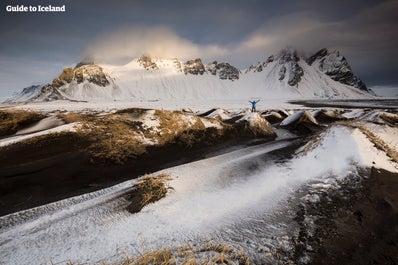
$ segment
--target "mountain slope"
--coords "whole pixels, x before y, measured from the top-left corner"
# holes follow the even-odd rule
[[[261,94],[266,97],[277,98],[298,98],[302,97],[311,98],[362,98],[372,96],[369,92],[341,82],[338,80],[334,80],[314,65],[310,65],[303,57],[298,56],[296,51],[287,49],[281,51],[278,55],[269,57],[266,61],[258,63],[249,67],[242,78],[243,83],[252,87],[256,87],[256,94]]]
[[[228,63],[215,61],[205,65],[200,58],[186,61],[181,61],[177,59],[165,59],[153,58],[148,55],[144,55],[123,66],[107,65],[100,65],[90,62],[80,63],[74,68],[66,68],[51,84],[24,90],[7,102],[59,100],[138,100],[235,99],[245,99],[249,97],[274,98],[364,98],[373,96],[362,81],[354,75],[346,59],[337,52],[333,52],[323,49],[307,59],[300,57],[296,51],[289,49],[284,49],[279,54],[271,56],[266,60],[250,66],[246,71],[241,71]]]
[[[350,66],[344,56],[341,56],[338,51],[330,51],[326,49],[322,49],[306,60],[309,65],[313,65],[317,68],[322,72],[329,76],[334,80],[344,84],[352,86],[361,90],[369,92],[369,91],[365,84],[356,76],[354,74]]]

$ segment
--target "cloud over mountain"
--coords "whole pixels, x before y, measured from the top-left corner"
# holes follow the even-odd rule
[[[208,58],[220,57],[227,53],[226,49],[214,44],[204,45],[195,44],[191,41],[180,36],[170,28],[165,26],[153,26],[149,27],[143,26],[134,26],[130,27],[123,27],[113,31],[103,34],[98,37],[87,46],[84,53],[85,57],[92,58],[101,61],[125,61],[139,56],[145,53],[148,53],[155,57],[166,58],[170,58],[175,57],[188,59],[197,57]]]

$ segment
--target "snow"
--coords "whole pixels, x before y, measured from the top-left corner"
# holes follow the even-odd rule
[[[143,114],[136,117],[132,117],[132,115],[128,118],[132,121],[142,122],[143,128],[147,130],[152,130],[156,132],[159,132],[160,130],[160,126],[161,126],[159,118],[155,115],[155,110],[148,110],[143,113]]]
[[[142,100],[120,101],[105,101],[78,102],[62,101],[40,102],[35,102],[24,104],[9,106],[11,105],[2,105],[11,109],[16,109],[33,110],[46,112],[63,111],[72,111],[84,113],[101,112],[111,112],[116,110],[130,108],[134,107],[138,108],[151,109],[178,110],[190,108],[195,112],[204,112],[214,108],[219,108],[228,109],[232,115],[239,113],[246,113],[248,110],[249,104],[246,99],[236,100],[211,100],[196,99],[192,100],[160,100],[154,101]],[[266,108],[283,108],[285,109],[294,108],[298,106],[287,102],[289,101],[285,99],[268,99],[260,101],[257,105],[257,109],[260,111]]]
[[[353,137],[358,143],[359,153],[361,154],[361,158],[359,162],[361,166],[371,167],[373,166],[377,168],[382,168],[388,171],[393,172],[398,172],[398,165],[391,160],[384,152],[376,148],[366,137],[363,133],[361,133],[359,129],[355,129],[353,133]]]
[[[41,120],[35,124],[27,128],[20,130],[15,133],[15,135],[27,134],[45,130],[60,126],[64,124],[64,122],[55,116],[51,116]]]
[[[254,124],[257,124],[265,120],[261,116],[261,115],[256,112],[252,112],[245,115],[243,117],[236,121],[236,123],[238,123],[244,121],[248,121],[250,125]]]
[[[220,120],[226,120],[231,118],[231,116],[230,114],[227,110],[223,109],[219,109],[221,108],[217,109],[208,115],[207,116],[207,117],[212,118],[218,118],[218,117],[222,119]]]
[[[392,127],[388,125],[383,125],[371,123],[361,123],[363,126],[369,130],[386,143],[388,144],[388,146],[398,152],[398,128],[396,127]]]
[[[141,250],[142,242],[149,247],[164,247],[199,237],[218,237],[218,232],[231,225],[242,225],[246,223],[248,231],[239,228],[233,231],[235,238],[246,238],[257,233],[252,230],[253,214],[272,215],[278,212],[286,198],[299,187],[314,182],[333,183],[333,179],[346,177],[358,166],[370,166],[374,160],[377,166],[392,169],[393,164],[384,153],[376,149],[359,130],[340,126],[333,126],[321,134],[315,145],[309,144],[308,150],[283,163],[261,160],[267,153],[289,145],[289,141],[281,141],[254,146],[206,159],[166,169],[157,173],[168,172],[173,178],[169,185],[174,188],[166,198],[147,206],[139,214],[131,214],[124,210],[128,203],[124,196],[131,190],[131,186],[136,180],[126,182],[107,189],[6,216],[0,218],[1,225],[13,219],[12,226],[0,228],[0,264],[49,264],[67,260],[73,263],[91,263],[116,260],[126,254],[138,254]],[[253,163],[261,166],[254,170],[249,168]],[[262,228],[272,229],[266,225]]]
[[[282,126],[287,126],[295,122],[299,119],[304,115],[304,111],[298,111],[293,114],[292,114],[284,119],[280,124]]]
[[[184,63],[176,59],[154,59],[158,69],[145,69],[137,59],[125,65],[112,65],[100,64],[110,84],[103,87],[86,81],[79,83],[75,80],[58,88],[59,94],[68,99],[88,101],[97,101],[101,100],[110,101],[125,101],[192,100],[238,100],[251,98],[272,99],[330,98],[373,98],[373,96],[356,88],[334,81],[315,66],[310,66],[301,58],[297,63],[297,67],[302,68],[304,74],[297,86],[291,86],[287,83],[289,78],[279,79],[281,69],[292,62],[282,62],[278,59],[265,64],[261,72],[244,71],[239,75],[239,79],[232,81],[228,79],[224,80],[220,79],[218,75],[212,75],[209,71],[201,75],[185,74],[180,67]],[[37,91],[26,90],[19,95],[14,96],[14,102],[36,95]],[[92,74],[99,74],[94,71]]]
[[[360,109],[352,109],[354,110],[349,110],[349,111],[342,114],[343,117],[350,119],[354,119],[360,117],[365,114],[364,110]]]
[[[199,120],[201,120],[205,127],[205,128],[209,128],[213,127],[219,129],[223,129],[223,127],[218,121],[213,119],[202,118]]]
[[[25,135],[20,135],[8,137],[0,140],[0,147],[2,147],[17,143],[25,140],[33,138],[38,136],[62,132],[75,132],[77,127],[79,126],[79,123],[69,123],[71,124],[67,124],[56,127],[51,129],[43,130],[38,132],[32,133]]]

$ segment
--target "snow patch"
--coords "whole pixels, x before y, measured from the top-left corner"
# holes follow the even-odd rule
[[[67,124],[59,126],[54,128],[41,131],[25,135],[16,136],[10,137],[3,139],[0,140],[0,147],[2,147],[17,143],[25,140],[30,139],[35,137],[54,133],[65,132],[76,132],[77,129],[80,125],[80,123],[69,123],[71,124]]]
[[[282,126],[287,126],[294,123],[299,119],[301,118],[304,113],[304,111],[299,111],[292,114],[284,119],[280,124]]]
[[[20,130],[15,133],[15,135],[19,135],[32,133],[40,131],[46,130],[66,124],[64,122],[55,116],[51,116],[41,120],[35,124],[27,128]]]

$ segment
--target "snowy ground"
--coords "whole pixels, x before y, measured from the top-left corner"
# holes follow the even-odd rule
[[[279,137],[273,142],[246,148],[213,157],[163,170],[154,175],[167,171],[173,178],[170,184],[173,189],[166,198],[144,208],[140,213],[132,214],[127,211],[128,195],[139,180],[133,180],[105,189],[0,217],[0,264],[45,264],[70,262],[79,264],[83,262],[94,263],[117,261],[127,255],[139,255],[143,250],[143,242],[147,249],[178,245],[182,242],[191,241],[197,243],[210,239],[231,244],[244,250],[254,261],[274,263],[273,256],[277,248],[287,247],[289,221],[283,218],[286,212],[294,210],[291,201],[299,190],[304,190],[303,199],[317,200],[316,190],[338,189],[338,182],[348,177],[360,167],[374,167],[398,173],[398,165],[373,145],[359,129],[334,124],[314,140],[297,150],[293,158],[280,160],[269,153],[273,151],[292,146],[297,140],[295,135],[284,129],[275,129]],[[50,102],[14,106],[15,109],[30,109],[44,111],[112,112],[118,109],[137,107],[145,108],[184,109],[199,113],[214,108],[221,108],[213,114],[228,118],[222,110],[226,109],[232,113],[239,113],[250,105],[245,101],[211,101],[201,102],[163,101],[143,102],[66,102],[62,104]],[[391,148],[398,150],[397,127],[387,125],[380,115],[383,111],[358,109],[344,112],[344,117],[357,119],[357,123],[371,131]],[[11,137],[0,140],[0,147],[33,137],[49,133],[75,130],[77,125],[73,123],[64,125],[51,117]],[[285,119],[284,124],[296,117],[303,108],[283,101],[262,100],[258,105],[258,109],[290,109],[290,118]]]
[[[188,110],[192,110],[196,112],[202,112],[207,111],[213,108],[220,108],[235,111],[251,107],[251,104],[246,100],[167,100],[160,100],[158,101],[112,101],[72,102],[68,101],[62,102],[57,101],[49,102],[22,104],[15,104],[13,108],[16,109],[28,109],[49,112],[57,110],[64,111],[77,111],[82,112],[87,111],[110,112],[114,110],[129,108],[143,108],[154,109],[177,110],[185,109]],[[286,99],[262,99],[257,105],[257,109],[261,110],[265,109],[280,108],[297,108],[297,105],[289,104]],[[0,107],[8,107],[11,105],[3,104]]]
[[[290,145],[291,141],[287,139],[251,147],[210,158],[164,170],[174,178],[169,185],[174,188],[166,198],[146,207],[139,214],[131,214],[124,209],[129,204],[125,196],[137,180],[128,181],[106,189],[9,215],[0,218],[0,264],[46,264],[70,261],[76,263],[89,262],[114,261],[128,254],[139,254],[142,250],[142,241],[148,247],[160,247],[176,245],[188,240],[198,241],[208,239],[225,241],[244,248],[251,256],[262,255],[265,260],[272,261],[272,257],[267,254],[283,243],[284,223],[276,220],[289,206],[288,199],[297,189],[311,183],[313,189],[323,189],[335,186],[336,180],[345,178],[359,167],[368,167],[374,165],[398,173],[398,167],[384,153],[375,148],[359,130],[341,126],[333,126],[322,133],[318,140],[299,150],[291,160],[275,161],[267,153]]]

